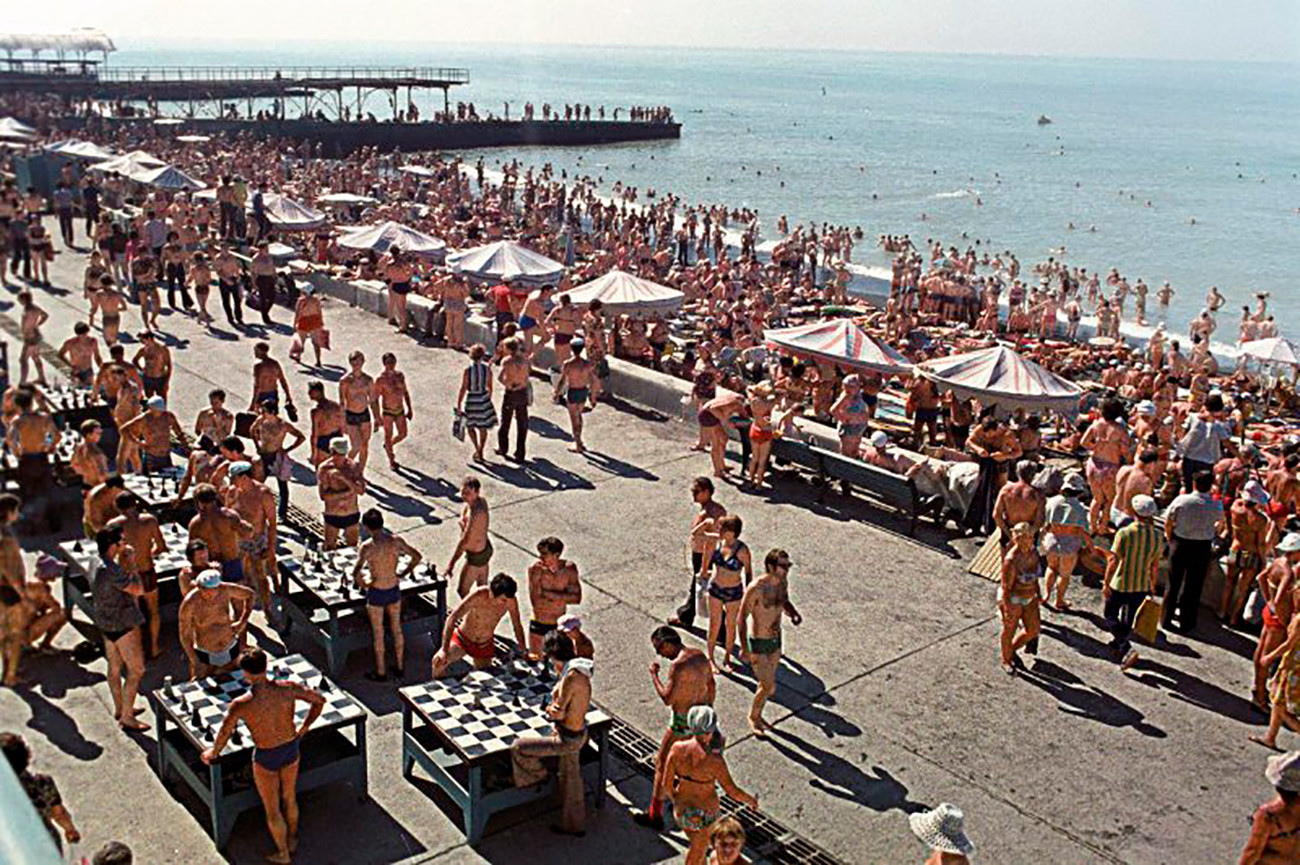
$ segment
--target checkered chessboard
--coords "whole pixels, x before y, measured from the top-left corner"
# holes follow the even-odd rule
[[[185,552],[188,541],[188,528],[176,523],[166,523],[159,526],[166,545],[165,551],[155,557],[155,570],[159,577],[168,577],[178,574],[188,563]],[[83,574],[89,574],[92,563],[98,566],[98,549],[93,541],[80,539],[59,543],[58,548],[61,556],[72,565],[73,569]]]
[[[73,431],[62,431],[60,440],[53,453],[53,465],[65,465],[70,462],[73,452],[81,442],[80,433]],[[6,470],[13,471],[17,469],[18,459],[5,441],[0,447],[0,462]]]
[[[42,391],[55,413],[66,411],[99,407],[105,403],[90,389],[77,388],[69,385],[42,386]]]
[[[242,672],[236,671],[199,680],[163,686],[152,693],[171,723],[179,727],[196,747],[204,749],[212,745],[233,700],[248,691]],[[268,675],[271,679],[296,681],[321,692],[326,697],[326,704],[311,730],[326,729],[347,724],[365,716],[363,707],[300,655],[293,655],[269,661]],[[223,752],[223,756],[251,749],[253,744],[249,731],[241,721]],[[308,712],[308,704],[298,701],[295,707],[295,724],[302,724]]]
[[[180,481],[185,473],[185,466],[172,466],[152,474],[129,473],[123,476],[126,489],[136,494],[150,507],[164,507],[174,505],[180,486]]]
[[[325,607],[343,607],[354,606],[364,601],[365,593],[356,589],[352,577],[358,558],[358,549],[349,547],[326,552],[310,549],[298,552],[291,557],[282,559],[281,564],[291,580],[315,596]],[[399,586],[403,595],[431,590],[443,582],[432,563],[424,562],[407,578],[401,579]],[[403,555],[398,562],[399,572],[409,565],[409,558]]]
[[[438,679],[400,689],[401,694],[425,720],[439,728],[459,752],[473,760],[508,751],[514,741],[521,736],[548,735],[554,732],[554,722],[546,717],[545,710],[555,678],[540,679],[538,665],[519,660],[513,660],[492,670],[475,670],[460,679]],[[611,720],[604,712],[593,706],[585,716],[588,728]]]

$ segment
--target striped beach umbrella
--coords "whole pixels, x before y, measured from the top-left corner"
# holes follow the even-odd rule
[[[813,357],[864,370],[890,375],[906,375],[912,371],[913,364],[894,348],[880,341],[849,319],[836,319],[776,330],[766,330],[763,335],[766,342],[797,355]]]
[[[976,398],[985,406],[996,405],[1007,411],[1022,408],[1028,411],[1059,411],[1068,414],[1076,409],[1082,390],[1075,384],[1045,369],[1009,348],[1000,345],[989,348],[925,361],[916,367],[918,373],[936,384],[940,390],[952,390],[959,398]]]

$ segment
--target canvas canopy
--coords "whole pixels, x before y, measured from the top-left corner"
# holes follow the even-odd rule
[[[925,361],[916,367],[916,371],[939,386],[940,390],[952,390],[959,398],[975,398],[985,405],[996,405],[1004,410],[1024,409],[1030,411],[1073,411],[1082,392],[1077,385],[1026,359],[1011,349],[1000,345],[989,348]]]
[[[629,314],[634,316],[673,312],[680,308],[684,297],[682,292],[633,275],[624,271],[617,269],[567,292],[574,305],[584,306],[594,300],[601,300],[605,311],[613,315]]]
[[[90,169],[106,173],[115,173],[124,175],[137,181],[142,176],[162,167],[167,167],[165,162],[143,151],[131,151],[133,152],[98,163]]]
[[[174,166],[165,165],[158,168],[129,175],[132,179],[144,184],[166,189],[184,190],[200,190],[206,187],[205,183],[192,177]]]
[[[0,34],[0,49],[11,55],[17,51],[27,51],[35,53],[43,51],[53,51],[61,54],[70,52],[75,53],[101,52],[106,53],[116,51],[114,43],[103,31],[91,28],[78,28],[68,33],[56,34]]]
[[[1271,337],[1242,343],[1240,350],[1242,354],[1257,360],[1294,366],[1300,366],[1300,349],[1288,339],[1281,337]]]
[[[448,262],[455,271],[471,278],[486,281],[503,281],[508,279],[524,284],[539,285],[556,284],[564,272],[564,265],[512,241],[499,241],[448,256]]]
[[[385,252],[395,245],[406,253],[425,256],[437,256],[446,252],[446,245],[443,241],[397,222],[389,221],[378,225],[355,228],[344,235],[338,242],[341,247],[360,250],[371,250],[381,253]]]
[[[93,161],[102,161],[114,158],[113,153],[92,142],[71,139],[49,148],[50,151],[66,156]]]
[[[263,198],[265,212],[268,220],[274,228],[284,231],[298,231],[313,230],[325,224],[327,217],[323,212],[307,206],[282,195],[266,194]]]
[[[795,354],[809,356],[856,368],[891,375],[906,375],[914,366],[900,352],[875,338],[849,319],[837,319],[764,332],[765,341]]]
[[[0,118],[0,139],[17,140],[21,141],[34,139],[37,133],[36,129],[12,117]]]

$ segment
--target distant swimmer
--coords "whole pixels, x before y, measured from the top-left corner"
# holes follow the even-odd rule
[[[859,169],[860,173],[861,173],[865,172],[865,166],[860,164]]]
[[[977,196],[975,202],[975,206],[979,207],[984,205],[981,197]]]
[[[1147,207],[1152,207],[1152,201],[1148,199],[1145,203],[1146,208]]]
[[[1191,217],[1189,220],[1189,224],[1192,225],[1196,225],[1197,223],[1195,217]]]
[[[1076,180],[1075,184],[1075,188],[1081,188],[1081,182]]]
[[[821,88],[821,92],[823,96],[826,96],[827,94],[826,88],[823,85]]]
[[[1076,229],[1072,221],[1071,222],[1067,222],[1067,227],[1066,225],[1067,230],[1072,230]]]
[[[878,197],[878,193],[873,192],[871,198],[872,196],[872,200],[878,200],[879,196]],[[1300,213],[1300,208],[1297,208],[1297,212]]]
[[[927,213],[923,212],[920,215],[920,220],[923,221],[927,221],[928,217]]]
[[[1088,231],[1091,233],[1095,233],[1097,232],[1097,228],[1094,223],[1093,225],[1090,225]]]

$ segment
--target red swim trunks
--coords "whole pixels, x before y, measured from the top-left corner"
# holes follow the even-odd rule
[[[489,638],[486,642],[476,643],[466,639],[458,627],[453,633],[451,643],[460,646],[469,657],[481,660],[490,660],[494,657],[495,649],[493,640]]]

